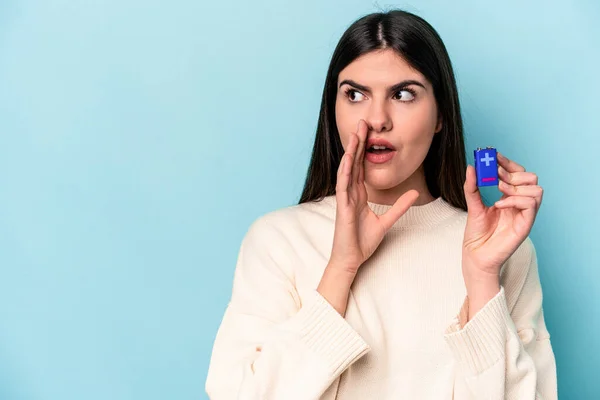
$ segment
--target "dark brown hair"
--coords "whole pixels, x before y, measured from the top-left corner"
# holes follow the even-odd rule
[[[322,200],[326,196],[335,194],[337,171],[344,150],[340,140],[335,118],[335,101],[337,93],[337,81],[340,72],[355,59],[369,52],[389,48],[393,49],[414,68],[424,75],[432,85],[439,113],[443,121],[442,130],[435,134],[424,163],[425,177],[428,188],[433,197],[441,197],[454,206],[467,210],[463,189],[467,164],[465,152],[462,121],[457,88],[451,62],[444,44],[435,29],[421,17],[402,10],[393,10],[383,13],[372,13],[357,20],[345,31],[335,49],[326,76],[314,145],[303,191],[299,203]]]

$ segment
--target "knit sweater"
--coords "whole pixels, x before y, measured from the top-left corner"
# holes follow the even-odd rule
[[[245,399],[250,400],[364,400],[408,399],[457,400],[476,399],[557,400],[556,364],[542,309],[542,293],[534,245],[528,237],[501,268],[499,292],[467,322],[468,299],[461,266],[462,243],[467,213],[439,198],[425,205],[413,206],[395,223],[373,255],[361,266],[351,288],[345,315],[340,315],[316,289],[330,257],[334,231],[336,199],[333,194],[320,201],[284,207],[260,216],[251,224],[242,241],[235,269],[231,296],[215,338],[205,388],[211,400]],[[368,202],[369,207],[379,216],[392,206]]]

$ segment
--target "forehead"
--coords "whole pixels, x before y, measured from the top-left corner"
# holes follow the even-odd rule
[[[338,83],[345,79],[351,79],[359,83],[371,86],[388,86],[396,83],[402,80],[413,79],[428,83],[422,74],[411,66],[395,51],[391,49],[386,49],[370,52],[363,55],[353,61],[341,71],[338,77]]]

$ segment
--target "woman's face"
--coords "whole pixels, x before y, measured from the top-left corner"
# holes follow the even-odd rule
[[[369,192],[386,191],[410,183],[406,189],[419,188],[425,184],[422,164],[426,156],[435,133],[441,129],[442,121],[438,119],[437,107],[432,87],[422,74],[414,69],[392,49],[368,53],[355,60],[340,72],[337,84],[338,90],[335,106],[336,122],[342,144],[345,150],[351,134],[357,132],[359,119],[365,120],[368,127],[365,160],[365,184]],[[368,149],[370,139],[385,139],[395,149],[386,156],[377,156]],[[412,83],[402,83],[407,81],[415,81]]]

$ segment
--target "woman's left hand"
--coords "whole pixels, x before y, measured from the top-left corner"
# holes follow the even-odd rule
[[[512,255],[529,234],[542,201],[543,189],[538,184],[538,178],[536,174],[526,171],[524,167],[497,153],[498,163],[499,189],[503,194],[500,200],[490,207],[485,206],[482,201],[476,181],[476,173],[474,167],[469,165],[467,169],[466,178],[464,189],[468,207],[468,214],[464,237],[462,253],[463,257],[463,275],[466,282],[499,282],[499,276],[500,270],[505,261]]]

